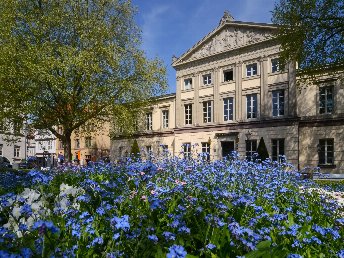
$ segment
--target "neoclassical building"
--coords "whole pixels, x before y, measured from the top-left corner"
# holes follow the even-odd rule
[[[344,89],[342,73],[320,74],[316,83],[303,85],[298,81],[296,64],[292,62],[282,66],[278,61],[280,46],[275,37],[277,26],[269,24],[235,21],[226,11],[218,26],[180,57],[174,57],[172,65],[176,71],[176,93],[161,97],[144,116],[144,126],[130,139],[125,138],[119,134],[111,140],[111,159],[117,159],[129,152],[133,139],[137,139],[139,145],[143,150],[157,153],[167,148],[173,155],[180,155],[181,149],[184,155],[195,153],[206,153],[210,159],[221,159],[232,151],[237,151],[243,157],[250,159],[257,149],[259,140],[263,137],[271,159],[278,160],[280,155],[285,155],[289,161],[299,168],[320,166],[323,171],[334,173],[344,173]]]

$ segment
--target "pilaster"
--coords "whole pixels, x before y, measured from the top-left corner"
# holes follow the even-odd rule
[[[235,65],[235,113],[236,121],[242,121],[243,114],[242,113],[242,62],[240,62]]]
[[[297,116],[297,93],[296,74],[296,63],[293,61],[292,61],[288,63],[288,79],[289,83],[288,88],[288,116],[293,117]]]
[[[177,75],[176,80],[176,99],[175,116],[175,123],[176,127],[180,127],[183,126],[182,119],[183,121],[183,113],[181,99],[181,89],[182,85],[181,81],[182,79],[181,77]]]
[[[194,78],[195,83],[194,92],[194,100],[193,111],[194,119],[193,123],[196,124],[201,124],[202,117],[201,119],[200,114],[200,107],[199,98],[200,80],[200,74],[196,73],[193,78]]]
[[[220,77],[220,73],[218,68],[215,68],[213,72],[214,73],[213,94],[213,111],[214,123],[216,123],[220,122],[220,116],[221,112],[218,112],[221,110],[220,103],[219,89],[220,85],[221,78]]]
[[[269,117],[268,111],[269,111],[268,105],[269,101],[268,96],[268,58],[265,57],[260,60],[260,118],[263,119]]]

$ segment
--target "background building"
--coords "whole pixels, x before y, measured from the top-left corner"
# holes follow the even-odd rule
[[[300,168],[307,166],[319,166],[325,171],[333,173],[342,173],[344,169],[343,131],[344,127],[344,87],[342,81],[343,73],[332,73],[319,75],[316,83],[304,85],[298,80],[296,63],[291,62],[285,65],[279,64],[280,45],[274,37],[277,27],[271,24],[234,21],[229,14],[225,13],[217,27],[179,58],[174,58],[172,65],[176,71],[176,95],[161,96],[159,101],[145,117],[145,128],[140,128],[135,136],[141,149],[157,153],[162,145],[176,156],[183,150],[185,156],[203,152],[211,159],[221,159],[232,151],[238,151],[241,156],[250,159],[257,149],[260,138],[263,137],[271,159],[277,161],[281,155],[285,155],[289,161]],[[130,150],[132,140],[118,136],[113,139],[111,155],[113,159],[118,159]],[[166,115],[168,111],[168,125],[166,128]]]

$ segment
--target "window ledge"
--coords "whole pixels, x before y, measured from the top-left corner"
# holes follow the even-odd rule
[[[318,164],[318,167],[323,168],[333,169],[337,167],[336,166],[335,164]]]
[[[258,74],[259,75],[246,76],[241,79],[244,81],[246,81],[260,78],[260,74]]]
[[[182,94],[184,92],[190,92],[194,90],[194,88],[190,88],[192,89],[188,89],[184,90],[186,89],[181,90]]]
[[[201,85],[201,88],[206,88],[210,87],[208,88],[213,87],[214,84],[212,83],[210,84],[203,85],[205,84]]]
[[[230,81],[225,81],[221,82],[221,85],[223,85],[235,83],[235,80],[228,80]]]

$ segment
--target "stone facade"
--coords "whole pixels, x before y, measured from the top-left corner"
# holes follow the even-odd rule
[[[316,84],[302,86],[297,77],[296,63],[291,62],[284,66],[278,64],[280,46],[274,37],[277,27],[271,24],[259,24],[234,21],[227,13],[221,20],[220,25],[179,58],[174,58],[172,65],[176,71],[176,94],[168,98],[162,97],[153,109],[157,115],[153,117],[153,131],[140,131],[134,136],[143,150],[150,149],[154,152],[159,151],[159,145],[167,145],[170,152],[175,155],[180,155],[180,150],[190,151],[183,146],[191,144],[193,153],[208,152],[211,159],[220,159],[232,151],[238,151],[242,157],[250,156],[257,147],[262,136],[271,158],[277,161],[282,154],[299,169],[308,166],[320,166],[324,171],[332,173],[344,173],[343,166],[344,151],[343,146],[344,112],[344,88],[342,78],[343,73],[331,74],[319,76]],[[119,137],[112,140],[111,155],[113,159],[117,159],[129,152],[132,140]],[[161,131],[161,111],[159,106],[167,105],[173,102],[170,106],[170,126],[166,132]]]

